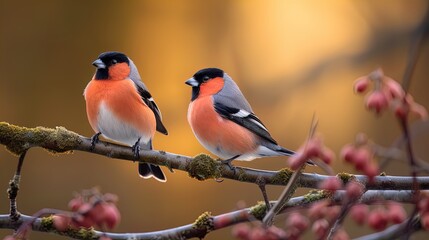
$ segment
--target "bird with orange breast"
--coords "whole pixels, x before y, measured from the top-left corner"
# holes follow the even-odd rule
[[[232,160],[242,160],[247,161],[262,157],[277,156],[289,156],[295,153],[290,150],[282,147],[273,139],[265,126],[258,117],[254,114],[250,105],[232,78],[222,70],[217,68],[206,68],[195,73],[193,77],[187,80],[186,84],[192,86],[192,95],[188,110],[187,118],[194,134],[200,143],[208,150],[224,160],[222,162],[226,164],[233,170]]]
[[[169,134],[161,120],[161,113],[154,100],[142,81],[138,71],[133,61],[124,54],[119,52],[104,52],[92,64],[97,68],[93,77],[84,90],[84,95],[86,102],[86,110],[88,119],[91,126],[96,133],[92,138],[92,148],[98,141],[99,135],[118,143],[131,146],[135,156],[138,160],[140,149],[148,150],[152,149],[152,140],[156,130],[166,135]],[[152,164],[144,163],[139,163],[138,170],[141,177],[146,178],[153,177],[161,182],[165,182],[166,178],[160,167]]]

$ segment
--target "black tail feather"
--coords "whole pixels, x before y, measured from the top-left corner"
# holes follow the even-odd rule
[[[287,156],[290,156],[295,154],[295,152],[291,150],[284,148],[280,146],[280,149],[278,151],[282,153]]]
[[[165,176],[163,172],[159,166],[151,164],[145,163],[139,163],[138,166],[139,175],[143,178],[148,178],[153,177],[157,180],[161,182],[165,182],[167,181]]]

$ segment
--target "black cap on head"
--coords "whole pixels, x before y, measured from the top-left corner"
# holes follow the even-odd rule
[[[125,62],[128,64],[129,64],[129,60],[127,56],[124,53],[112,51],[113,52],[105,52],[99,55],[98,59],[99,59],[108,67],[114,64],[119,63]]]
[[[220,69],[216,68],[207,68],[200,70],[193,75],[193,77],[197,82],[201,83],[213,78],[219,77],[223,77],[224,71]]]
[[[200,89],[200,85],[205,82],[206,82],[211,79],[218,77],[223,77],[224,73],[224,71],[220,69],[216,68],[205,68],[195,73],[192,78],[188,79],[185,83],[191,86],[192,86],[192,94],[191,101],[195,100],[198,97]]]
[[[108,69],[109,67],[118,63],[127,63],[129,66],[129,60],[128,58],[124,53],[111,51],[113,52],[105,52],[99,55],[98,59],[96,60],[92,63],[97,69],[95,79],[107,79],[108,77]]]

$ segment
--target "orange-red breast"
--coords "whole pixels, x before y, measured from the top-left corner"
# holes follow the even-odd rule
[[[231,160],[243,160],[247,161],[262,157],[275,156],[289,156],[295,153],[278,145],[276,141],[273,139],[265,126],[253,112],[251,107],[234,81],[223,70],[215,68],[207,68],[199,71],[185,82],[192,87],[192,96],[187,115],[188,121],[198,141],[208,150],[221,158],[232,168]]]
[[[101,133],[105,138],[133,147],[133,151],[138,159],[140,148],[147,150],[152,148],[152,140],[156,130],[166,135],[168,134],[161,120],[161,113],[148,90],[142,81],[138,71],[133,61],[124,54],[119,52],[104,52],[92,63],[97,69],[92,79],[86,87],[84,91],[84,95],[86,102],[87,117],[91,126],[96,133],[93,137],[93,145],[98,141],[98,137]],[[139,174],[144,178],[148,178],[153,177],[160,181],[165,182],[166,178],[160,167],[152,164],[143,163],[139,163]]]

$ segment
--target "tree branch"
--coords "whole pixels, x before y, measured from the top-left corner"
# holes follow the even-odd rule
[[[136,161],[130,147],[123,146],[112,143],[100,141],[91,152],[91,139],[77,134],[62,127],[56,127],[55,129],[42,127],[31,128],[21,127],[4,122],[0,122],[0,144],[5,145],[8,150],[15,154],[20,154],[33,147],[40,147],[54,153],[59,153],[70,152],[74,150],[89,152],[109,157],[123,160]],[[279,171],[270,171],[240,167],[236,167],[236,172],[232,171],[229,167],[213,159],[207,155],[203,154],[198,155],[194,158],[187,156],[170,153],[163,151],[151,150],[147,151],[141,150],[139,161],[168,167],[171,171],[174,169],[188,172],[191,177],[201,180],[224,178],[243,182],[256,183],[263,180],[266,185],[286,185],[293,172],[288,169],[283,169]],[[367,176],[342,173],[337,176],[345,183],[354,179],[365,185],[367,190],[413,190],[413,181],[412,177],[385,176],[377,176],[372,184],[368,184]],[[317,174],[303,173],[297,182],[297,187],[306,188],[319,188],[318,184],[330,176]],[[418,184],[419,189],[429,189],[429,177],[418,177]]]
[[[134,239],[134,240],[157,239],[178,239],[201,238],[212,231],[228,227],[242,222],[246,222],[263,219],[266,211],[266,204],[262,202],[255,206],[215,216],[211,216],[211,214],[207,212],[198,217],[194,223],[166,230],[142,233],[105,233],[91,229],[74,229],[70,228],[63,232],[59,232],[54,228],[52,216],[34,219],[34,217],[26,215],[22,215],[18,221],[12,221],[9,215],[0,215],[0,228],[13,229],[19,228],[24,222],[33,221],[32,227],[32,231],[47,232],[79,239],[96,239],[104,235],[114,240]],[[282,207],[281,213],[284,213],[294,207],[303,207],[317,201],[328,198],[332,199],[333,204],[341,205],[346,193],[343,191],[337,191],[333,196],[322,190],[320,191],[312,191],[308,194],[303,196],[292,198]],[[380,199],[391,200],[399,202],[408,203],[413,202],[413,196],[412,191],[372,190],[374,191],[367,191],[361,198],[362,203],[370,204]],[[271,202],[272,206],[276,202]]]

